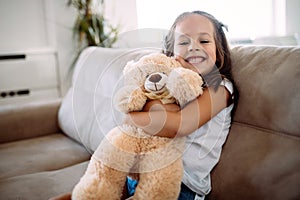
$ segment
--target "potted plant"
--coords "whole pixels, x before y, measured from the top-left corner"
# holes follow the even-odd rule
[[[105,4],[104,0],[68,0],[68,6],[71,6],[77,9],[77,17],[74,24],[73,31],[73,35],[77,42],[78,48],[77,46],[78,53],[74,62],[75,62],[81,51],[85,48],[89,46],[97,46],[111,48],[112,46],[118,39],[119,27],[114,27],[105,19],[104,14],[104,4]]]

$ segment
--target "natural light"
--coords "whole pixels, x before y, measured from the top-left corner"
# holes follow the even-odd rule
[[[228,38],[235,39],[252,39],[256,37],[277,35],[277,36],[285,34],[285,22],[284,18],[285,14],[284,12],[285,8],[284,2],[280,0],[251,0],[247,1],[233,0],[184,0],[186,1],[178,0],[137,0],[138,28],[152,28],[169,29],[176,17],[180,14],[185,11],[202,10],[210,13],[225,24],[228,25],[229,32],[227,33]]]

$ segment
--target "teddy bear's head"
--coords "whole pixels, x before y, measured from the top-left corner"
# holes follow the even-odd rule
[[[163,54],[155,53],[148,55],[144,56],[139,60],[137,62],[133,61],[129,61],[126,65],[123,71],[124,79],[125,84],[134,85],[145,86],[145,90],[150,90],[158,94],[160,90],[163,89],[163,82],[165,82],[167,77],[173,69],[180,67],[180,63],[175,60],[168,57]],[[152,90],[151,88],[155,82],[157,86],[157,90]]]
[[[172,58],[160,53],[152,53],[154,54],[147,55],[136,61],[131,61],[127,63],[123,70],[124,80],[124,87],[120,90],[124,90],[118,95],[117,102],[120,111],[126,112],[141,110],[148,99],[159,99],[164,103],[172,103],[177,102],[180,106],[184,106],[188,102],[194,99],[198,96],[202,94],[202,89],[203,81],[200,75],[191,70],[183,68],[179,62]]]

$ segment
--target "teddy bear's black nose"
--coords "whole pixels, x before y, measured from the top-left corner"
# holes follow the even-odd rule
[[[162,78],[160,74],[154,74],[150,76],[148,80],[154,83],[159,82]]]

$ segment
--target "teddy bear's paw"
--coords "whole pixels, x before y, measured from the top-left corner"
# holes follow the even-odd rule
[[[203,93],[203,87],[202,89],[203,81],[203,80],[201,76],[195,72],[191,70],[183,68],[176,68],[170,73],[169,78],[167,83],[167,87],[171,95],[175,97],[175,99],[179,102],[180,106],[183,106],[190,101],[193,100]]]
[[[114,97],[114,104],[119,111],[126,113],[133,111],[138,111],[142,110],[143,107],[146,102],[147,98],[141,88],[138,88],[140,87],[129,85],[131,86],[125,86],[120,89],[116,94]]]

